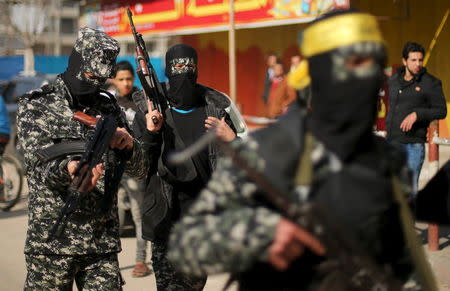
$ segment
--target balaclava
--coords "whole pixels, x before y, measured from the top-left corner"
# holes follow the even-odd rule
[[[376,117],[378,92],[383,78],[383,70],[385,63],[385,52],[384,43],[375,18],[371,15],[349,11],[341,11],[326,15],[315,22],[304,31],[301,47],[302,54],[307,58],[311,80],[312,93],[311,132],[344,162],[353,159],[358,153],[369,150],[373,143],[373,125]],[[375,60],[372,65],[352,68],[346,66],[346,62],[351,58],[362,60],[366,57],[373,57]]]
[[[117,41],[103,32],[86,27],[80,29],[77,40],[70,56],[68,66],[62,77],[65,83],[76,102],[83,106],[92,106],[95,102],[95,97],[101,86],[105,83],[106,79],[112,77],[114,74],[115,61],[120,49]],[[94,79],[86,78],[83,73],[92,73],[96,78]]]
[[[198,94],[197,89],[197,54],[194,48],[183,44],[177,44],[168,49],[165,58],[166,64],[165,73],[169,80],[168,98],[172,106],[184,110],[190,109],[202,103],[202,99],[201,94]],[[174,67],[178,64],[182,64],[186,66],[181,70],[178,70]]]

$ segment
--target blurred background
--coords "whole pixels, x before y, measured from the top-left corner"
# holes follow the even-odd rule
[[[0,0],[0,91],[9,105],[9,109],[14,110],[14,98],[54,77],[65,69],[79,27],[87,26],[103,30],[118,40],[121,47],[119,59],[128,59],[134,64],[134,43],[125,9],[129,6],[133,12],[136,29],[142,33],[154,66],[161,80],[166,80],[163,71],[165,50],[174,43],[186,43],[197,49],[199,56],[199,82],[230,94],[230,51],[234,55],[235,94],[231,94],[243,115],[265,116],[265,109],[263,98],[267,55],[275,54],[287,73],[291,65],[291,56],[300,55],[298,48],[300,33],[305,26],[319,15],[332,9],[352,7],[377,16],[389,49],[389,61],[386,75],[392,74],[401,65],[401,51],[404,43],[411,40],[420,43],[427,49],[439,29],[439,34],[427,65],[428,71],[442,80],[445,94],[450,99],[450,26],[444,17],[450,8],[450,0],[233,0],[124,0],[114,1],[100,0],[86,1],[50,0]],[[450,117],[440,122],[440,136],[449,137]],[[380,106],[380,119],[386,114],[387,107]],[[234,3],[234,13],[230,13],[230,2]],[[233,38],[229,38],[230,31],[236,29]],[[389,96],[382,95],[383,106]],[[232,26],[229,19],[235,19]]]

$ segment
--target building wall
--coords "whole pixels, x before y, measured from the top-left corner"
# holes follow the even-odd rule
[[[297,46],[298,32],[307,25],[299,24],[265,28],[240,30],[236,31],[237,61],[237,100],[244,114],[257,115],[264,115],[263,103],[261,99],[263,90],[265,66],[265,56],[269,53],[273,52],[280,55],[287,71],[289,63],[289,57],[298,53]],[[450,6],[450,0],[429,0],[425,1],[417,0],[352,0],[351,5],[355,8],[379,16],[380,27],[387,42],[389,55],[388,65],[401,64],[401,51],[404,43],[409,40],[419,42],[427,49],[446,11]],[[227,32],[183,36],[181,41],[195,47],[199,54],[199,82],[212,86],[227,93],[229,92],[228,77],[228,37]],[[432,52],[427,68],[429,72],[442,80],[446,99],[450,102],[450,17],[442,31]],[[440,122],[441,135],[449,137],[450,118],[447,118],[445,122]]]
[[[284,26],[272,27],[264,28],[236,30],[237,101],[244,114],[251,115],[265,115],[262,98],[266,66],[265,59],[268,54],[274,53],[280,56],[286,70],[289,70],[289,60],[291,56],[298,54],[297,42],[298,32],[304,25],[288,25]],[[216,32],[196,35],[182,36],[182,42],[193,46],[198,50],[199,58],[199,82],[229,94],[228,43],[228,36],[227,32]]]
[[[352,0],[351,3],[353,7],[362,11],[366,11],[378,16],[381,29],[388,45],[389,65],[397,64],[401,64],[401,56],[403,45],[408,41],[414,41],[420,43],[427,50],[444,16],[447,9],[450,9],[450,0],[429,0],[425,1],[417,0]],[[442,83],[447,102],[447,108],[449,111],[450,92],[450,16],[446,22],[438,38],[427,65],[428,72],[442,80]],[[450,113],[445,120],[440,122],[440,136],[450,137]]]

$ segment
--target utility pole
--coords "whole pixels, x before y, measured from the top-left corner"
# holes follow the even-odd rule
[[[229,77],[230,97],[234,103],[236,101],[236,57],[235,34],[235,21],[234,0],[229,0],[229,31],[228,35],[229,51]]]

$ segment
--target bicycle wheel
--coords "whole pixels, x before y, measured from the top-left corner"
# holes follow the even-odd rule
[[[0,191],[3,191],[3,195],[0,194],[0,207],[3,211],[7,211],[11,209],[20,199],[22,189],[23,181],[23,175],[21,167],[18,161],[12,157],[8,155],[4,155],[1,162],[1,165],[3,173],[3,177],[0,181]]]

